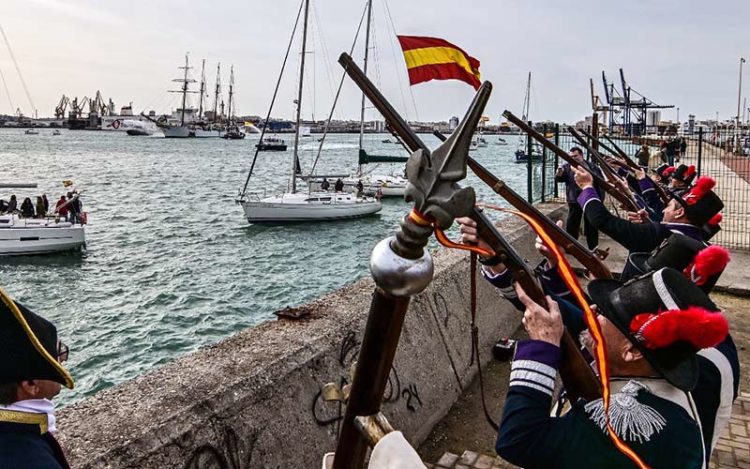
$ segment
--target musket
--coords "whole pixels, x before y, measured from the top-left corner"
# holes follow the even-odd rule
[[[633,201],[623,193],[616,186],[590,170],[586,165],[582,165],[562,149],[549,140],[525,122],[506,110],[503,115],[506,119],[514,124],[534,139],[574,167],[583,169],[591,175],[593,180],[596,185],[604,190],[625,207],[633,208]],[[636,207],[633,211],[638,211]]]
[[[542,226],[553,241],[581,263],[594,277],[601,279],[612,278],[612,274],[603,261],[609,253],[599,249],[592,251],[587,248],[579,241],[557,225],[547,216],[513,190],[504,182],[471,157],[468,157],[468,166],[472,171],[478,177],[497,194],[518,210],[533,218],[538,224]],[[446,137],[436,130],[433,135],[444,141]]]
[[[634,161],[615,143],[607,136],[603,136],[613,145],[614,150],[595,137],[592,136],[585,131],[581,131],[586,137],[590,138],[600,146],[609,152],[614,155],[617,154],[625,162],[627,166],[633,170],[639,170],[644,169]],[[666,204],[671,200],[671,198],[663,187],[658,182],[654,182],[654,187],[663,203]]]
[[[467,154],[466,159],[468,166],[486,183],[518,209],[530,215],[543,226],[547,228],[551,238],[558,244],[571,252],[596,278],[612,278],[611,273],[598,256],[587,249],[543,214],[524,200]],[[471,217],[476,221],[479,234],[501,257],[510,263],[509,268],[518,282],[536,303],[546,308],[546,301],[544,293],[528,266],[498,231],[490,220],[480,211],[474,208]],[[600,389],[598,381],[574,340],[566,330],[561,341],[561,348],[565,364],[561,364],[560,371],[566,390],[574,401],[579,397],[594,399],[600,397]],[[393,130],[411,151],[422,151],[425,147],[407,124],[400,124],[398,115],[384,98],[376,95],[377,89],[363,76],[353,78]],[[449,139],[439,133],[434,133],[445,144],[453,138],[454,132]]]
[[[348,74],[386,118],[405,144],[414,150],[407,163],[407,184],[405,200],[413,203],[413,210],[402,220],[397,234],[378,243],[372,252],[370,268],[376,287],[373,296],[366,327],[333,462],[333,469],[359,469],[363,467],[368,447],[367,439],[357,428],[358,419],[379,415],[384,393],[395,355],[410,297],[423,291],[431,281],[434,268],[431,256],[424,248],[435,228],[447,229],[457,217],[468,216],[475,204],[475,194],[472,188],[462,188],[456,183],[466,177],[466,161],[473,133],[480,119],[493,87],[488,81],[482,84],[464,118],[450,139],[432,152],[411,130],[386,99],[375,87],[347,53],[340,55],[339,62]]]
[[[618,183],[624,183],[621,178],[611,167],[604,157],[577,132],[575,128],[569,125],[568,130],[571,134],[589,153],[594,159],[605,175],[606,178],[609,182],[617,187]],[[636,212],[642,208],[640,207],[632,196],[628,196],[627,192],[623,190],[621,194],[628,198],[630,202],[626,207],[629,211]]]
[[[499,257],[501,261],[512,274],[514,281],[518,283],[532,300],[543,307],[547,307],[546,295],[529,265],[508,242],[481,210],[475,207],[472,211],[471,217],[477,224],[478,235],[486,242]],[[572,403],[580,397],[590,401],[601,397],[600,383],[570,333],[565,329],[562,336],[560,345],[562,356],[559,372],[567,393]]]
[[[629,167],[630,169],[635,170],[640,169],[640,166],[638,165],[621,150],[620,149],[614,150],[599,139],[595,137],[585,130],[582,129],[580,132],[586,137],[597,144],[600,148],[605,150],[611,155]]]

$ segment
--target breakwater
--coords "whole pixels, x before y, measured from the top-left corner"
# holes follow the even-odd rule
[[[329,381],[342,384],[350,380],[349,371],[358,354],[373,288],[371,279],[364,279],[301,306],[309,315],[304,319],[266,322],[65,408],[58,417],[61,441],[74,467],[87,468],[118,467],[150,467],[317,468],[324,452],[333,450],[344,409],[339,403],[323,401],[320,388]],[[460,252],[441,250],[435,254],[435,278],[426,291],[412,299],[383,404],[383,414],[417,446],[444,415],[475,376],[476,367],[471,364],[468,256]],[[519,314],[487,282],[478,282],[478,312],[479,340],[483,361],[490,360],[490,347],[500,336],[509,335],[520,325]],[[502,230],[523,256],[536,260],[531,230],[514,219],[502,220]]]

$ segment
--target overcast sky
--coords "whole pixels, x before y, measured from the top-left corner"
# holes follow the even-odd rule
[[[470,86],[456,81],[430,82],[409,88],[405,67],[393,33],[415,35],[439,37],[451,41],[481,61],[482,77],[496,85],[486,113],[494,123],[505,108],[520,112],[528,71],[532,71],[531,119],[573,122],[590,112],[589,78],[594,78],[597,92],[603,97],[601,71],[619,84],[618,68],[623,67],[631,87],[658,103],[678,105],[682,121],[690,112],[702,117],[730,118],[736,114],[740,56],[750,59],[750,0],[632,0],[628,1],[574,0],[389,0],[390,18],[386,10],[386,0],[374,0],[374,30],[372,76],[399,110],[411,119],[446,120],[452,115],[462,115],[474,92]],[[136,112],[153,109],[163,113],[177,104],[176,95],[167,93],[188,50],[194,79],[200,76],[200,60],[205,57],[209,87],[213,86],[217,63],[221,61],[225,91],[230,63],[235,66],[238,113],[266,115],[300,0],[247,1],[123,0],[3,0],[2,23],[40,116],[51,116],[61,96],[92,96],[99,90],[119,106],[132,101]],[[335,62],[340,52],[349,49],[366,0],[311,0],[310,47],[302,116],[320,118],[327,116],[341,69]],[[296,41],[273,115],[292,118],[300,40]],[[0,45],[0,67],[10,88],[10,100],[27,115],[32,110],[4,43]],[[346,82],[336,117],[358,118],[359,100],[354,85]],[[6,90],[0,88],[0,113],[12,113]],[[676,119],[676,110],[664,110],[662,119]],[[362,62],[361,42],[354,58]]]

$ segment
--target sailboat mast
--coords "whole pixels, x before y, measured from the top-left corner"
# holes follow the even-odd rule
[[[217,65],[217,72],[215,86],[214,104],[213,111],[213,118],[214,122],[218,122],[218,114],[217,116],[219,99],[220,89],[220,62]]]
[[[205,59],[202,59],[202,64],[201,75],[199,104],[199,120],[202,120],[203,108],[206,81],[205,76]]]
[[[305,0],[305,5],[301,54],[299,83],[297,103],[294,147],[292,163],[292,185],[291,192],[296,193],[296,173],[299,159],[298,157],[300,130],[300,126],[302,102],[303,86],[306,48],[309,8],[309,0]]]
[[[368,0],[367,9],[366,32],[365,41],[364,58],[363,69],[365,76],[367,75],[368,65],[371,24],[372,0]],[[361,117],[360,122],[359,145],[359,151],[363,151],[363,139],[365,120],[365,104],[366,104],[364,92],[363,91],[361,101]],[[358,170],[358,175],[361,175],[362,171],[362,166],[360,163]]]
[[[528,74],[526,94],[525,95],[523,114],[523,121],[527,121],[529,117],[530,99],[531,73],[530,71]]]
[[[231,125],[232,120],[233,106],[233,88],[234,84],[233,65],[230,68],[230,73],[229,90],[228,94],[229,98],[228,109],[228,115],[227,122]]]
[[[188,56],[186,53],[185,58],[185,62],[183,82],[182,93],[182,98],[181,121],[181,126],[185,126],[185,114],[186,100],[188,88],[188,72],[189,68],[188,61]]]

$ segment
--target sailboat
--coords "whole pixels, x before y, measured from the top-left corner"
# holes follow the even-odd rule
[[[229,91],[228,95],[229,99],[229,107],[227,124],[223,138],[228,139],[245,139],[245,133],[241,131],[238,124],[234,120],[233,114],[234,108],[234,80],[233,65],[230,68],[230,74]]]
[[[528,136],[522,133],[521,137],[519,139],[518,148],[515,153],[515,163],[526,163],[528,160],[527,149],[528,151]],[[529,72],[528,77],[526,91],[523,106],[522,119],[525,123],[529,118],[530,99],[531,77],[531,72]],[[542,155],[542,149],[538,144],[534,143],[532,146],[532,156],[531,154],[532,161],[541,159]]]
[[[344,190],[351,192],[358,192],[361,185],[364,195],[375,195],[379,197],[403,197],[408,182],[405,177],[393,174],[364,173],[363,166],[372,163],[405,163],[409,157],[369,155],[364,148],[365,112],[366,99],[363,92],[361,100],[360,126],[358,152],[358,170],[354,175],[343,177]],[[368,70],[372,15],[372,0],[368,0],[367,5],[367,14],[364,55],[363,70],[366,76]],[[319,177],[314,179],[311,175],[310,184],[314,187],[320,188],[322,183]]]
[[[181,93],[182,97],[181,101],[182,105],[178,110],[180,114],[180,121],[175,121],[166,116],[162,116],[158,119],[154,119],[142,112],[141,116],[152,122],[161,129],[166,138],[186,138],[191,137],[190,127],[185,123],[191,121],[186,116],[191,117],[195,109],[186,109],[187,101],[187,93],[195,93],[189,90],[189,84],[196,81],[188,78],[188,73],[191,67],[189,65],[188,56],[186,53],[185,58],[185,65],[177,68],[183,70],[183,77],[174,79],[171,81],[183,83],[180,90],[169,90],[170,93]]]
[[[297,192],[297,176],[299,165],[300,126],[306,51],[309,10],[310,0],[305,0],[300,66],[296,104],[296,120],[294,144],[291,166],[291,191],[286,193],[261,199],[246,193],[247,186],[252,173],[252,166],[244,188],[237,201],[242,207],[246,218],[251,223],[307,222],[355,218],[376,213],[382,209],[379,201],[368,197],[361,197],[347,192]],[[267,117],[261,135],[261,142],[269,120]],[[272,101],[268,115],[269,117],[273,106]],[[291,36],[293,37],[296,30],[296,24]],[[255,157],[260,149],[256,148]]]

